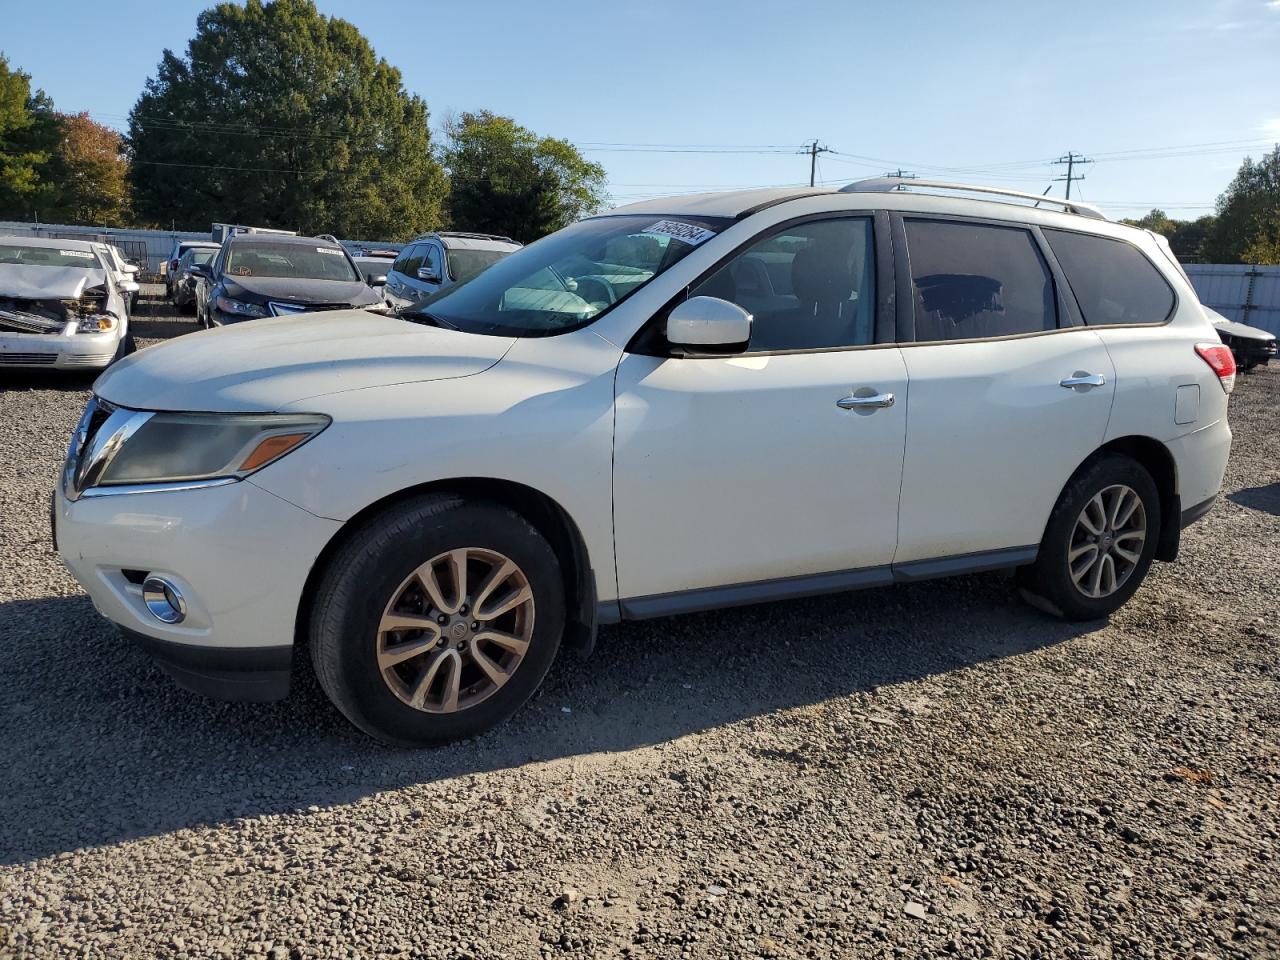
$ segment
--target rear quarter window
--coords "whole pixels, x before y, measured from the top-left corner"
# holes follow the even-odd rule
[[[1175,301],[1173,290],[1160,272],[1140,250],[1126,241],[1099,236],[1044,228],[1043,233],[1066,277],[1087,325],[1128,324],[1161,324],[1167,320],[1173,309]]]

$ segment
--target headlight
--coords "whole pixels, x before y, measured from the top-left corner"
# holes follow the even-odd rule
[[[225,313],[248,317],[266,317],[269,313],[264,306],[233,299],[221,294],[216,299],[216,305],[218,309]]]
[[[93,476],[84,478],[95,486],[148,484],[219,479],[240,479],[293,451],[328,426],[330,418],[317,414],[291,415],[260,414],[134,413],[105,444],[91,444],[105,453],[99,470],[86,463]]]
[[[81,317],[78,321],[77,333],[91,334],[105,332],[115,329],[118,321],[114,315],[102,313],[104,314],[92,314]]]

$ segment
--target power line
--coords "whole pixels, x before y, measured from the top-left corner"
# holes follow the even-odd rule
[[[809,185],[811,188],[815,186],[816,164],[818,155],[822,153],[827,153],[832,152],[829,147],[819,146],[819,141],[815,139],[800,153],[807,153],[810,157],[810,164]]]
[[[1073,181],[1084,181],[1085,175],[1074,176],[1073,172],[1075,165],[1093,163],[1094,161],[1071,151],[1051,163],[1055,165],[1066,164],[1067,172],[1065,176],[1055,178],[1055,182],[1060,181],[1066,181],[1065,198],[1069,200],[1071,196],[1072,185]]]

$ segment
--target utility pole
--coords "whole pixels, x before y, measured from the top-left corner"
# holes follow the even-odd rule
[[[1066,164],[1067,168],[1067,175],[1055,178],[1055,182],[1060,181],[1066,181],[1065,197],[1069,200],[1071,196],[1071,186],[1073,181],[1081,181],[1085,180],[1085,175],[1074,176],[1074,166],[1095,162],[1080,154],[1076,154],[1070,151],[1065,155],[1052,162],[1056,165]]]
[[[883,175],[885,178],[904,179],[917,179],[918,175],[913,172],[906,172],[901,167],[894,171],[888,171]],[[905,185],[899,184],[894,190],[905,190]]]
[[[826,152],[831,152],[829,147],[819,146],[819,142],[815,139],[802,153],[808,153],[810,157],[810,181],[809,185],[811,188],[815,186],[816,166],[816,161],[818,154]]]

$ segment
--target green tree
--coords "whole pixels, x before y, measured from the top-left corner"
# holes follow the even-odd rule
[[[1218,200],[1216,220],[1204,243],[1205,253],[1212,262],[1229,263],[1280,263],[1280,144],[1255,163],[1251,158],[1246,158],[1231,184]]]
[[[1210,214],[1191,221],[1173,220],[1162,210],[1155,208],[1142,218],[1136,219],[1127,219],[1122,222],[1161,234],[1169,240],[1171,249],[1181,262],[1204,262],[1203,244],[1216,219]]]
[[[52,188],[47,177],[47,166],[58,144],[59,126],[52,102],[43,91],[31,92],[30,75],[10,67],[6,59],[0,55],[0,219],[28,220],[35,216],[51,219],[45,209],[51,201]]]
[[[507,118],[482,111],[451,118],[446,125],[446,141],[443,158],[450,175],[449,215],[453,228],[504,234],[525,242],[533,241],[599,209],[604,203],[605,172],[603,166],[585,159],[570,142],[540,136]]]
[[[188,228],[206,228],[211,221],[237,222],[359,238],[400,239],[441,225],[446,186],[442,169],[432,155],[426,102],[404,91],[399,71],[377,57],[367,41],[351,23],[319,14],[312,0],[249,0],[244,4],[222,3],[201,13],[184,58],[167,51],[129,116],[135,208],[143,219]]]

